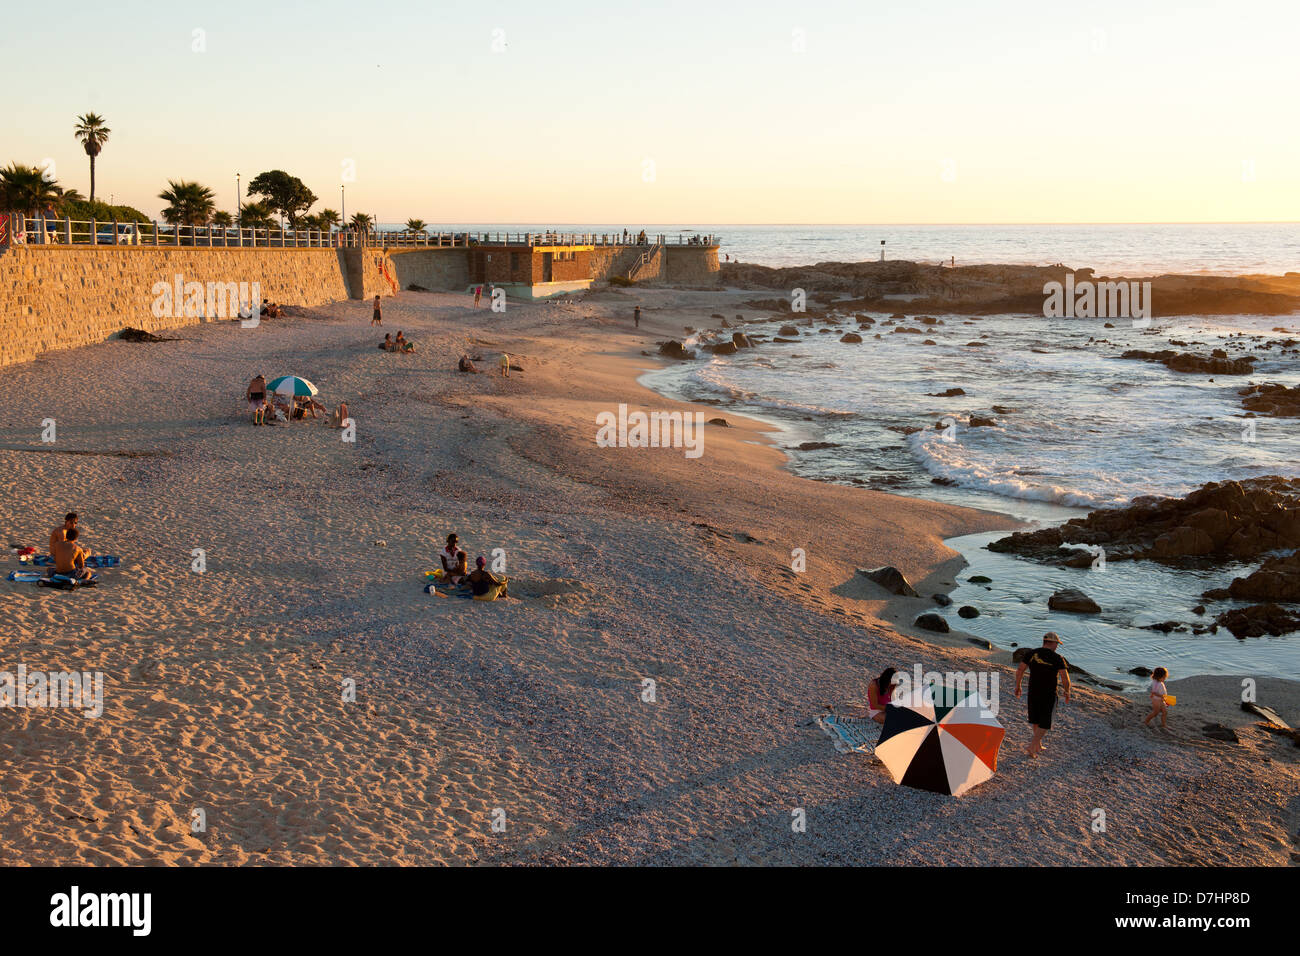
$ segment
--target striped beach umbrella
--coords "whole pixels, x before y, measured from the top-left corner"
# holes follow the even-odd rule
[[[1005,731],[978,690],[931,684],[905,692],[897,692],[892,706],[887,707],[884,726],[874,752],[890,772],[896,783],[934,792],[956,796],[991,778],[996,769],[997,756]]]
[[[318,394],[318,388],[308,380],[295,376],[285,375],[276,378],[268,384],[268,389],[274,393],[286,396],[309,397]]]

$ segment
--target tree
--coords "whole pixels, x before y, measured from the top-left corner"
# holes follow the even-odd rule
[[[240,213],[240,220],[241,226],[256,228],[268,228],[272,222],[272,217],[275,211],[265,202],[252,202],[243,204]]]
[[[74,130],[74,135],[82,144],[90,162],[90,198],[93,202],[95,195],[95,170],[96,158],[102,150],[104,144],[108,141],[111,130],[104,125],[104,118],[93,112],[78,116],[78,123]]]
[[[321,223],[323,228],[329,228],[340,224],[340,216],[338,212],[327,207],[318,214],[318,218]]]
[[[408,219],[406,223],[407,230],[414,232],[423,232],[426,227],[426,223],[420,219]]]
[[[281,170],[274,170],[258,174],[249,184],[247,191],[250,197],[255,195],[263,197],[267,205],[284,219],[288,220],[290,226],[296,225],[297,217],[309,208],[318,198],[300,179]]]
[[[43,170],[36,167],[13,163],[8,167],[0,170],[0,209],[34,215],[40,211],[60,203],[62,192],[54,179],[47,179]]]
[[[180,181],[169,181],[169,188],[160,193],[158,198],[169,204],[163,209],[164,220],[170,224],[197,226],[205,225],[211,217],[215,208],[214,194],[211,189],[196,182]]]
[[[368,214],[360,213],[356,213],[350,220],[352,226],[357,229],[363,231],[369,229],[372,222],[371,218]]]
[[[222,227],[231,227],[234,223],[234,218],[231,213],[224,211],[215,211],[212,216],[211,222],[213,226]]]

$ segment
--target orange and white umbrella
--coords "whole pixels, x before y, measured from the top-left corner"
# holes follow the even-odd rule
[[[896,783],[934,792],[956,796],[989,779],[995,772],[998,753],[1005,731],[978,689],[930,684],[907,692],[898,692],[886,711],[885,723],[874,752],[890,772]]]

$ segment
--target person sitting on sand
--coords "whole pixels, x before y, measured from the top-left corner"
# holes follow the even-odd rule
[[[70,512],[65,515],[63,523],[52,530],[49,542],[49,550],[51,555],[55,554],[56,545],[65,540],[69,532],[76,530],[78,516],[76,512]]]
[[[460,357],[458,365],[458,370],[463,373],[478,373],[477,369],[466,353]]]
[[[328,410],[324,405],[313,397],[306,397],[301,400],[300,404],[303,414],[303,418],[308,412],[314,420],[319,417],[318,412],[322,414],[327,414]]]
[[[468,558],[466,553],[458,547],[458,535],[453,533],[448,535],[446,547],[439,555],[443,570],[449,583],[457,585],[464,581],[468,573]]]
[[[54,561],[54,572],[67,575],[79,580],[89,579],[92,572],[85,566],[85,560],[90,554],[75,543],[80,532],[74,527],[67,531],[64,539],[53,543],[52,554]]]
[[[475,600],[491,601],[508,595],[507,591],[508,579],[504,577],[498,578],[485,568],[486,562],[485,557],[481,555],[476,559],[476,569],[467,576]]]
[[[246,397],[253,422],[260,425],[265,423],[265,415],[268,410],[268,404],[266,399],[267,385],[265,378],[260,373],[251,380],[246,392]]]
[[[1168,678],[1168,670],[1163,667],[1157,667],[1152,673],[1152,681],[1149,688],[1149,697],[1151,704],[1151,711],[1143,720],[1144,726],[1150,726],[1150,722],[1154,717],[1159,716],[1162,730],[1167,730],[1167,718],[1168,706],[1166,701],[1167,691],[1164,681]]]
[[[331,427],[336,428],[343,428],[349,417],[348,407],[346,402],[340,402],[331,418]]]
[[[1032,737],[1026,751],[1030,757],[1036,757],[1039,752],[1046,749],[1043,738],[1051,726],[1053,713],[1056,703],[1058,678],[1063,690],[1064,701],[1069,702],[1071,689],[1067,660],[1056,652],[1062,641],[1056,631],[1044,634],[1042,647],[1031,652],[1022,660],[1015,674],[1015,697],[1020,698],[1022,677],[1028,671],[1029,677],[1027,707],[1029,723],[1033,726]]]
[[[897,672],[895,668],[889,666],[879,676],[868,685],[868,698],[869,704],[868,715],[871,720],[883,724],[885,720],[885,708],[890,705],[894,687],[894,680]]]
[[[394,351],[394,345],[391,333],[386,333],[384,339],[377,347],[381,350],[390,351]]]
[[[393,341],[394,351],[401,353],[414,352],[414,347],[405,338],[403,333],[400,329],[396,337]]]

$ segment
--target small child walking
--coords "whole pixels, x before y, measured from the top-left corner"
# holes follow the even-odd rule
[[[1168,677],[1168,671],[1163,667],[1157,667],[1152,673],[1152,680],[1149,690],[1152,711],[1143,719],[1144,726],[1150,726],[1150,721],[1158,715],[1162,729],[1167,729],[1167,717],[1168,705],[1166,699],[1167,693],[1165,681]]]

